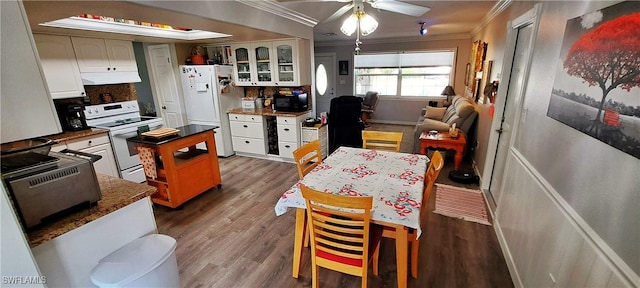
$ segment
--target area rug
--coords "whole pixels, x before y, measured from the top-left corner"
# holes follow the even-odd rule
[[[436,191],[435,189],[436,200],[434,213],[440,214],[446,216],[465,220],[487,225],[492,225],[489,221],[484,198],[481,191],[442,184],[436,184]]]

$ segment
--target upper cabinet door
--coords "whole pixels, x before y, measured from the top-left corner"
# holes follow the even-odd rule
[[[73,47],[70,36],[59,36],[35,34],[34,37],[38,50],[41,63],[50,92],[53,99],[79,97],[83,97],[85,94],[84,88],[75,56]]]
[[[133,48],[131,41],[91,38],[72,37],[72,41],[80,72],[123,72],[138,71],[135,59]]]
[[[272,53],[273,55],[271,42],[265,43],[254,43],[252,46],[252,51],[255,58],[255,62],[254,63],[255,67],[253,77],[255,83],[259,86],[268,86],[273,84],[273,76]]]
[[[105,39],[105,42],[110,64],[114,72],[115,71],[138,71],[135,58],[132,42],[130,41]]]
[[[5,52],[0,54],[0,80],[1,84],[0,89],[0,142],[4,143],[59,133],[62,132],[54,106],[44,79],[35,44],[32,37],[30,26],[21,1],[0,1],[0,34],[3,38],[0,42],[0,50]]]
[[[111,71],[111,67],[107,50],[104,39],[71,37],[80,72],[107,72]]]
[[[252,68],[251,62],[249,57],[250,45],[235,45],[231,47],[233,54],[234,71],[235,81],[237,86],[252,86],[252,78],[251,74]]]
[[[299,73],[297,43],[293,40],[287,41],[277,41],[273,42],[273,46],[275,53],[274,61],[276,69],[275,74],[275,85],[281,86],[284,85],[299,85]]]

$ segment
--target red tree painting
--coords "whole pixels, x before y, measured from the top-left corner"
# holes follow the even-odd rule
[[[569,75],[582,78],[590,86],[598,86],[602,91],[602,96],[597,114],[592,129],[597,129],[602,111],[609,92],[618,87],[627,91],[634,87],[640,87],[640,13],[632,13],[606,22],[594,29],[582,35],[571,47],[563,64]],[[640,95],[632,95],[639,98]]]

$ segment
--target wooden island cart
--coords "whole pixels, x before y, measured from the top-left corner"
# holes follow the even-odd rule
[[[144,166],[147,184],[155,187],[159,190],[151,196],[153,202],[167,207],[176,208],[198,195],[214,187],[221,188],[221,179],[215,142],[214,133],[215,126],[199,125],[192,124],[175,129],[169,128],[164,128],[143,133],[138,136],[127,139],[131,149],[136,150]]]

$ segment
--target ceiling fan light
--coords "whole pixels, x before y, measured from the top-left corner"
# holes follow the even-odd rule
[[[424,27],[424,23],[421,23],[421,26],[419,32],[421,36],[425,36],[426,35],[428,30],[426,30],[428,29]]]
[[[358,18],[356,14],[352,14],[345,20],[340,29],[342,33],[343,33],[348,36],[351,36],[356,30],[358,23]]]
[[[360,22],[360,28],[362,36],[366,36],[372,33],[377,29],[378,25],[378,23],[374,18],[367,14],[365,14],[361,17]]]

